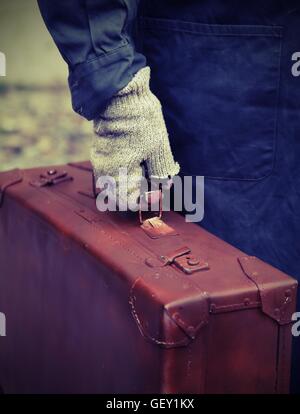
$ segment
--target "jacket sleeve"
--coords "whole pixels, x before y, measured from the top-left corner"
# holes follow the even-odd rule
[[[101,112],[114,94],[127,85],[137,71],[146,65],[145,57],[135,51],[133,36],[138,4],[139,0],[38,0],[40,10],[46,25],[69,69],[69,75],[68,80],[72,98],[72,105],[74,110],[89,120],[96,118]]]

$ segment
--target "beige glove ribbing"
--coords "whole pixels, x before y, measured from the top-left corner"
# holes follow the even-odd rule
[[[142,176],[142,169],[140,165],[142,161],[146,162],[150,177],[164,178],[178,174],[180,166],[174,161],[169,142],[168,135],[159,100],[150,90],[149,86],[150,74],[150,68],[146,67],[141,69],[127,85],[113,97],[111,101],[99,118],[94,121],[94,128],[95,132],[92,143],[91,158],[96,180],[101,176],[111,176],[117,180],[120,167],[127,167],[128,176]],[[137,199],[140,193],[139,184],[128,185],[128,201]]]

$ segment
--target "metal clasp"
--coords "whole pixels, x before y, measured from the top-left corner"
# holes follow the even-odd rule
[[[191,248],[184,246],[166,255],[162,255],[157,258],[148,258],[144,261],[148,266],[153,268],[160,267],[160,268],[165,266],[174,264],[178,268],[185,273],[189,275],[199,271],[205,270],[209,270],[209,264],[205,261],[196,257],[191,253]]]
[[[191,253],[191,249],[185,246],[181,248],[166,256],[161,256],[161,258],[165,264],[170,264],[174,263],[177,267],[185,273],[190,274],[203,270],[209,270],[209,264],[203,260],[197,258]]]
[[[50,169],[52,170],[49,170],[45,173],[40,174],[39,178],[36,180],[32,180],[31,179],[30,184],[35,187],[41,187],[54,185],[58,184],[62,182],[69,181],[73,180],[73,177],[69,176],[67,172],[65,171],[60,172],[54,169]]]

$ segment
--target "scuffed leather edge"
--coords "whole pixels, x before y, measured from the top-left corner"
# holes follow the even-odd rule
[[[171,348],[187,346],[191,341],[195,339],[201,328],[208,323],[209,315],[209,311],[208,296],[206,292],[201,292],[193,286],[194,295],[181,299],[165,300],[156,296],[151,288],[151,282],[155,283],[160,277],[164,278],[165,276],[158,276],[157,275],[138,277],[132,285],[130,290],[129,301],[132,315],[142,336],[157,345],[166,348]]]
[[[0,178],[0,208],[2,207],[4,200],[5,193],[8,187],[19,183],[23,181],[23,177],[22,172],[20,169],[15,169],[1,173]]]
[[[238,261],[245,275],[256,285],[260,295],[262,310],[263,312],[281,325],[291,323],[292,314],[295,312],[296,304],[297,288],[298,284],[296,280],[284,274],[284,273],[265,263],[253,256],[243,256],[238,258]]]

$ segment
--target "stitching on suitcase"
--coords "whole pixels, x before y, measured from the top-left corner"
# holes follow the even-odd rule
[[[130,249],[127,247],[119,240],[114,239],[113,237],[102,228],[101,227],[101,231],[110,238],[110,240],[114,241],[118,244],[123,247],[124,250],[130,253],[134,256],[139,259],[144,263],[145,263],[145,259],[139,256],[135,251]],[[75,199],[67,194],[64,193],[56,189],[57,190],[53,193],[50,194],[54,194],[58,197],[60,196],[65,199],[75,201],[78,205],[82,206],[83,209],[88,211],[94,213],[89,207],[87,209],[86,205]],[[109,221],[104,221],[100,219],[98,222],[95,218],[95,220],[91,219],[91,220],[86,219],[90,224],[95,226],[97,229],[98,225],[100,228],[100,222],[107,224],[115,228],[120,226],[116,226],[113,222]],[[144,250],[148,252],[155,257],[156,257],[160,254],[153,253],[150,249],[149,250],[145,244],[140,242],[141,245],[143,249]],[[193,285],[197,291],[199,289],[196,283],[193,283]]]
[[[85,209],[94,213],[91,209],[86,207],[86,205],[66,194],[59,191],[55,192],[49,192],[49,190],[45,188],[35,188],[35,190],[45,193],[54,198],[56,202],[57,202],[64,206],[64,205],[61,199],[66,199],[66,202],[70,200],[73,202],[75,201],[78,205]],[[101,227],[99,222],[95,221],[90,221],[86,220],[90,223],[89,224],[94,226],[101,231],[106,235],[113,241],[122,246],[124,250],[130,253],[134,256],[139,259],[144,263],[144,259],[137,253],[133,250],[126,247],[121,241],[114,238]],[[203,292],[196,283],[191,280],[188,281],[194,289],[198,292]],[[142,245],[144,250],[146,250],[155,256],[157,256],[152,252],[143,245]],[[109,225],[114,226],[113,223],[101,221],[104,223]],[[177,274],[174,278],[178,279]]]
[[[211,307],[210,313],[216,314],[225,312],[229,312],[237,310],[241,310],[246,309],[244,310],[251,309],[259,308],[261,307],[261,303],[256,301],[254,302],[249,302],[249,304],[245,305],[245,302],[230,304],[232,305],[227,305],[221,306]]]
[[[102,228],[101,229],[100,223],[93,221],[89,223],[98,230],[99,230],[104,234],[112,241],[118,244],[119,245],[126,251],[135,257],[139,259],[144,262],[144,259],[140,256],[133,250],[132,250],[125,246],[123,242],[114,238]]]
[[[114,238],[108,233],[103,229],[97,221],[90,221],[86,220],[89,224],[93,226],[99,230],[104,234],[111,240],[121,246],[125,251],[129,253],[133,256],[138,259],[143,263],[144,263],[144,258],[143,258],[137,253],[133,250],[125,246],[123,242]],[[63,201],[62,203],[61,199],[71,200],[73,202],[75,201],[78,205],[83,207],[86,210],[91,211],[91,210],[77,200],[59,191],[55,192],[50,192],[46,189],[42,188],[36,188],[34,189],[43,193],[47,193],[50,197],[55,198],[55,201],[59,203],[63,206],[64,206]],[[101,221],[104,223],[113,226],[113,224],[112,223]],[[148,251],[148,248],[147,250],[143,244],[143,249]],[[193,286],[198,289],[196,285]]]

